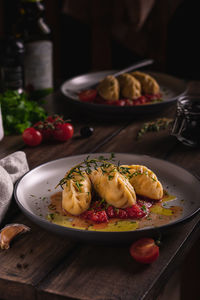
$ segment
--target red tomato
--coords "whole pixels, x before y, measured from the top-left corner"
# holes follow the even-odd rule
[[[42,140],[42,136],[40,132],[34,128],[32,127],[25,129],[22,135],[24,143],[30,146],[36,146],[40,144]]]
[[[68,139],[72,138],[74,131],[74,130],[73,126],[69,123],[62,123],[64,124],[59,123],[55,125],[55,130],[53,132],[53,136],[55,140],[59,141],[63,141],[63,142],[68,140]]]
[[[54,116],[48,116],[45,121],[48,122],[53,123],[55,122],[60,123],[58,122],[63,123],[64,122],[63,117],[56,115],[52,115]]]
[[[121,100],[113,101],[113,105],[118,106],[120,106],[121,107],[126,105],[126,100],[124,99],[119,99]]]
[[[130,253],[133,258],[140,263],[149,264],[153,262],[158,258],[159,254],[159,248],[155,243],[153,239],[149,238],[141,238],[141,239],[133,243],[130,248]]]
[[[97,90],[93,89],[89,89],[84,91],[83,90],[80,94],[79,92],[79,99],[84,102],[93,102],[95,99],[97,95]]]

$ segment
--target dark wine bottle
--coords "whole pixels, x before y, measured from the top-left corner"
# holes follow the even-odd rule
[[[24,42],[25,47],[24,68],[24,80],[25,90],[30,93],[31,99],[37,99],[42,97],[52,92],[53,88],[53,63],[52,59],[53,49],[53,44],[51,40],[51,32],[50,28],[46,22],[44,17],[44,13],[45,9],[44,4],[42,0],[20,0],[18,15],[16,24],[15,31],[16,36],[22,38]]]
[[[22,93],[23,89],[23,72],[24,50],[24,46],[23,41],[19,39],[12,36],[8,36],[6,37],[1,39],[0,42],[0,87],[1,91],[4,91],[8,89],[15,90],[16,90],[20,93]]]

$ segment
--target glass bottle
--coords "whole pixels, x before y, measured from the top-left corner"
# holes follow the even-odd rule
[[[30,93],[33,99],[37,99],[42,97],[52,92],[53,88],[53,67],[52,63],[53,45],[51,39],[51,31],[44,18],[44,14],[45,8],[42,0],[20,0],[19,4],[19,8],[16,26],[15,31],[16,36],[22,38],[25,45],[24,74],[25,90]]]
[[[1,91],[4,91],[8,89],[16,90],[20,93],[22,93],[23,89],[23,72],[24,50],[24,46],[23,41],[19,39],[12,36],[8,36],[6,37],[1,39],[0,42],[0,87]]]

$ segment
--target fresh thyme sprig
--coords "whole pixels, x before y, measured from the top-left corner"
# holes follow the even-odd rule
[[[144,123],[140,130],[138,132],[136,138],[137,140],[141,138],[145,133],[152,131],[159,131],[163,129],[167,129],[172,122],[174,120],[167,118],[160,118],[156,120]]]
[[[99,156],[98,158],[94,158],[90,159],[90,156],[86,156],[88,157],[82,162],[76,165],[68,171],[64,178],[63,177],[57,185],[56,188],[60,185],[63,190],[63,186],[70,180],[73,180],[79,192],[81,192],[81,186],[83,186],[84,185],[80,182],[84,180],[84,172],[89,175],[92,171],[93,169],[97,170],[97,168],[101,168],[102,174],[106,174],[108,175],[108,179],[109,181],[113,179],[114,177],[114,172],[118,171],[121,174],[128,180],[132,178],[133,176],[144,175],[144,174],[151,177],[150,178],[154,181],[156,180],[146,172],[143,172],[139,170],[132,173],[130,171],[131,168],[129,167],[120,166],[120,162],[118,162],[116,166],[115,161],[115,157],[114,153],[110,153],[110,157],[107,158],[103,156]],[[78,178],[77,180],[77,175],[79,175],[80,179]]]
[[[68,171],[64,178],[62,178],[56,187],[61,186],[62,189],[64,184],[66,184],[68,180],[73,179],[79,191],[80,191],[80,186],[82,186],[76,178],[76,175],[78,175],[83,178],[84,178],[84,176],[83,172],[85,172],[90,175],[93,169],[97,170],[98,167],[100,167],[103,174],[107,173],[110,177],[109,181],[110,180],[112,179],[113,176],[109,174],[111,173],[118,169],[117,168],[114,164],[115,160],[115,156],[113,152],[112,154],[111,152],[110,157],[107,158],[103,156],[99,156],[98,158],[92,158],[91,160],[89,156],[82,162],[76,165]],[[112,165],[114,167],[108,171],[108,170]]]

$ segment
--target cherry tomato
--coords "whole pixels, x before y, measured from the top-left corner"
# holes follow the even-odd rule
[[[95,99],[97,95],[97,90],[93,89],[89,89],[84,91],[83,90],[80,94],[79,92],[79,99],[84,102],[93,102]]]
[[[58,115],[54,115],[52,116],[48,116],[45,121],[48,122],[53,123],[55,122],[60,123],[58,122],[63,123],[64,122],[63,117]]]
[[[126,100],[124,99],[119,99],[121,100],[113,101],[112,100],[113,104],[113,105],[118,106],[120,106],[121,107],[126,105]]]
[[[55,130],[53,132],[53,136],[55,140],[60,141],[66,141],[71,138],[72,138],[74,131],[74,130],[73,126],[69,123],[62,123],[64,124],[59,123],[55,125]]]
[[[159,247],[156,245],[154,240],[150,238],[141,238],[141,239],[133,243],[130,248],[130,253],[133,258],[140,263],[149,264],[153,262],[158,258],[159,254]]]
[[[30,146],[36,146],[40,144],[42,140],[42,136],[40,132],[34,128],[32,127],[25,129],[22,135],[24,143]]]

